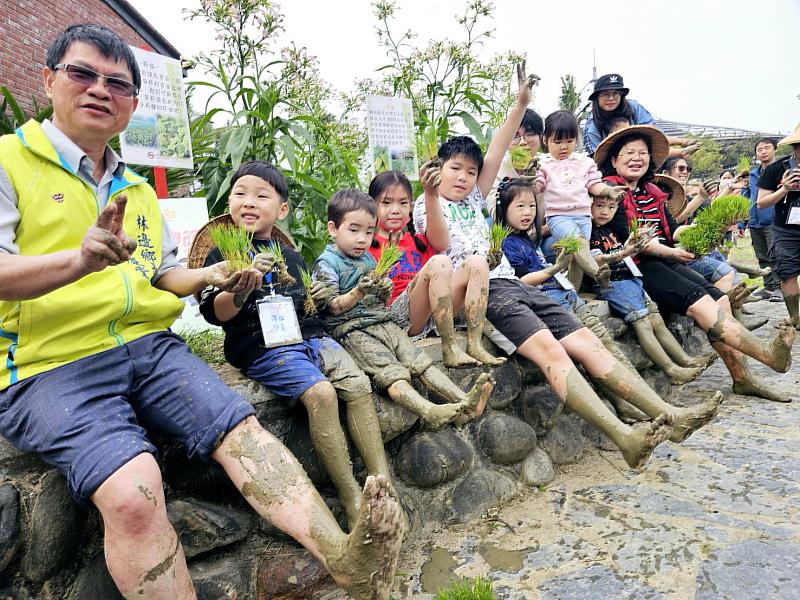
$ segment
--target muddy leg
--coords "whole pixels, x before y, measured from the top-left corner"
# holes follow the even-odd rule
[[[633,468],[641,468],[656,446],[668,438],[671,430],[669,417],[663,416],[643,427],[632,428],[621,422],[603,403],[589,384],[579,373],[565,351],[548,330],[540,330],[533,335],[517,349],[518,353],[538,365],[545,375],[553,391],[564,400],[570,409],[609,437],[620,450],[627,463]]]
[[[398,380],[387,389],[388,396],[399,405],[418,415],[423,422],[431,429],[436,430],[455,420],[465,409],[465,403],[437,405],[431,402],[420,395],[408,381]]]
[[[474,418],[480,416],[484,411],[486,403],[494,387],[495,382],[491,375],[484,373],[480,375],[469,392],[465,393],[446,375],[435,367],[430,367],[421,374],[420,379],[425,386],[453,404],[464,405],[464,414]]]
[[[666,351],[669,356],[679,365],[685,367],[705,367],[716,359],[717,355],[714,351],[706,355],[695,357],[690,356],[684,349],[668,328],[654,303],[650,309],[650,313],[649,317],[653,331],[660,344]]]
[[[719,354],[732,377],[733,383],[732,389],[735,394],[760,397],[771,401],[787,403],[792,401],[790,397],[784,397],[765,381],[759,379],[751,372],[747,363],[747,357],[740,352],[720,342],[712,342],[712,346]]]
[[[484,349],[482,342],[483,330],[486,318],[486,310],[488,298],[488,266],[484,257],[478,256],[472,256],[458,269],[454,277],[454,287],[465,288],[464,305],[467,324],[467,354],[486,365],[497,366],[504,364],[507,359],[500,357],[496,357]]]
[[[571,264],[578,266],[581,272],[586,274],[595,279],[601,288],[608,288],[611,274],[608,265],[599,266],[590,251],[589,242],[584,238],[580,236],[581,247],[579,251],[574,254],[574,259]],[[578,276],[578,274],[573,272],[571,267],[567,276],[578,291],[582,282],[582,275]],[[571,278],[575,276],[576,282]]]
[[[795,328],[800,329],[800,294],[787,295],[784,291],[784,302],[788,311],[790,319]]]
[[[124,598],[153,598],[159,600],[192,600],[196,597],[180,541],[167,517],[163,489],[159,467],[152,455],[144,452],[124,465],[103,482],[91,498],[102,516],[104,528],[104,549],[109,572]]]
[[[361,498],[359,515],[349,537],[343,533],[322,499],[311,484],[296,458],[273,436],[264,430],[253,417],[249,417],[230,432],[212,456],[220,464],[243,495],[262,517],[298,541],[324,564],[336,582],[347,590],[358,600],[388,599],[402,537],[401,510],[391,484],[381,475],[368,477]]]
[[[371,394],[346,403],[347,418],[350,435],[365,464],[368,474],[381,474],[391,481],[391,471],[388,464],[381,435],[380,425]]]
[[[650,360],[670,377],[671,382],[678,385],[687,383],[695,379],[701,372],[701,367],[684,368],[673,363],[671,359],[656,337],[652,328],[649,318],[645,317],[634,322],[633,327],[640,345]]]
[[[722,342],[754,358],[778,372],[783,373],[787,372],[791,364],[791,350],[796,332],[787,318],[778,325],[778,333],[772,342],[763,342],[722,309],[718,309],[716,322],[707,329],[710,339]]]
[[[601,342],[606,349],[621,363],[633,371],[637,370],[615,342],[613,337],[600,319],[586,310],[585,305],[576,311],[576,315],[579,319]]]

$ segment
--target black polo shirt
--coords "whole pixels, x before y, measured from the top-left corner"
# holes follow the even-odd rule
[[[790,168],[791,155],[783,158],[768,166],[764,171],[758,181],[757,187],[772,192],[777,191],[781,185],[784,173]],[[774,205],[774,216],[773,225],[789,229],[800,231],[800,225],[791,225],[786,223],[790,211],[792,207],[800,207],[800,191],[791,191],[780,201]]]

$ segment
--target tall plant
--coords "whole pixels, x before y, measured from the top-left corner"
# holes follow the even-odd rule
[[[2,102],[0,105],[0,135],[12,133],[20,126],[31,118],[41,122],[45,119],[50,117],[52,113],[52,104],[42,108],[39,106],[35,97],[32,98],[32,111],[30,115],[27,114],[16,99],[11,91],[6,86],[0,86],[0,97],[2,97]]]

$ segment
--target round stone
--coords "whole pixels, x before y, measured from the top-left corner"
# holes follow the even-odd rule
[[[396,466],[398,473],[403,480],[416,487],[430,488],[452,480],[463,474],[470,466],[475,451],[451,429],[445,429],[437,432],[424,432],[416,435],[404,443],[396,459]]]
[[[536,444],[536,433],[530,425],[510,415],[499,413],[493,413],[486,416],[480,423],[480,439],[481,447],[485,454],[491,458],[494,462],[507,465],[517,463],[527,456]]]

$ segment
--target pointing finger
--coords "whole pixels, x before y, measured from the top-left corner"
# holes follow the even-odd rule
[[[110,232],[117,210],[117,206],[116,203],[108,203],[103,209],[98,216],[95,225],[99,228]]]

